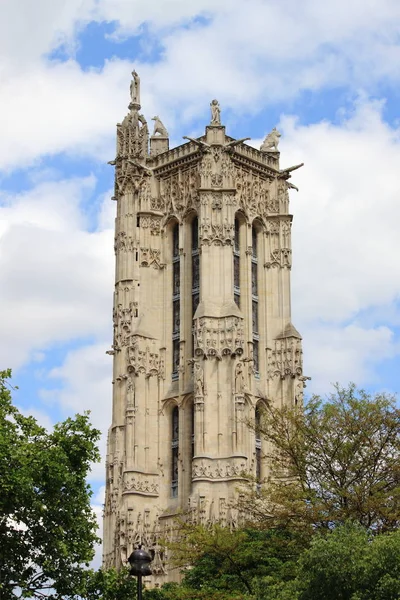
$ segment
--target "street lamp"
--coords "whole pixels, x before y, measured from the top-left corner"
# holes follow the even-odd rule
[[[137,577],[137,600],[142,600],[142,577],[147,576],[152,574],[149,563],[155,558],[139,546],[139,548],[133,551],[129,557],[128,561],[131,567],[130,575]]]

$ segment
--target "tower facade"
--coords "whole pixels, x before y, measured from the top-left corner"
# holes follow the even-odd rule
[[[278,146],[280,133],[273,129],[258,150],[226,135],[217,100],[211,102],[211,121],[202,136],[169,150],[168,132],[158,117],[154,117],[154,134],[150,137],[146,120],[140,112],[140,79],[133,71],[129,112],[117,129],[117,153],[114,161],[117,214],[115,224],[116,271],[113,314],[114,338],[110,353],[113,357],[113,412],[108,442],[103,551],[104,566],[121,566],[138,543],[154,550],[153,579],[160,584],[173,578],[159,540],[173,534],[174,518],[184,511],[199,522],[216,521],[233,525],[240,519],[234,504],[238,486],[249,472],[261,482],[269,470],[262,453],[262,440],[244,424],[247,418],[258,420],[260,404],[266,400],[279,405],[301,402],[303,385],[301,337],[291,323],[290,288],[292,218],[289,211],[290,172],[296,167],[280,170]]]

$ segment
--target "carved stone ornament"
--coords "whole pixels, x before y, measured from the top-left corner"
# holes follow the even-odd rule
[[[266,261],[264,265],[267,268],[275,267],[286,268],[290,269],[292,265],[291,257],[292,251],[288,248],[282,248],[278,249],[271,250],[269,261]]]
[[[122,347],[129,345],[132,325],[132,320],[137,314],[137,310],[138,302],[130,302],[128,308],[121,303],[119,303],[113,310],[113,322],[114,328],[113,351],[120,351]]]
[[[192,469],[192,476],[193,480],[208,479],[218,480],[240,479],[245,477],[245,473],[248,471],[248,463],[246,457],[234,457],[230,458],[216,460],[209,458],[194,459]]]
[[[145,374],[147,377],[160,375],[159,353],[156,351],[154,342],[141,336],[134,335],[131,344],[128,348],[127,357],[128,363],[127,367],[128,373],[132,373],[138,375],[141,373]]]
[[[149,134],[148,129],[147,122],[143,115],[139,114],[136,108],[133,108],[120,124],[117,125],[117,158],[128,159],[144,159],[148,154],[148,138]]]
[[[162,212],[167,217],[176,216],[180,221],[186,213],[193,209],[197,209],[199,201],[198,190],[200,185],[199,170],[197,166],[188,169],[180,170],[172,175],[161,181],[161,192],[159,198],[153,198],[151,202],[151,208]]]
[[[161,223],[162,217],[158,216],[150,215],[140,215],[140,227],[144,229],[150,229],[150,235],[160,235],[161,229]]]
[[[125,231],[119,231],[115,237],[114,244],[114,250],[117,254],[117,252],[131,252],[135,249],[134,245],[134,241],[132,237],[127,235]]]
[[[284,379],[288,377],[294,378],[302,375],[303,370],[302,355],[302,347],[300,339],[293,337],[286,337],[288,338],[277,339],[275,340],[273,349],[267,349],[268,374],[269,380],[277,377]]]
[[[151,266],[156,269],[163,269],[165,265],[161,261],[161,251],[158,249],[149,248],[142,247],[140,250],[140,257],[141,255],[140,264],[141,267],[149,267]]]
[[[256,176],[241,168],[236,168],[235,173],[235,185],[237,192],[237,198],[239,203],[239,207],[246,215],[253,216],[267,217],[268,213],[279,212],[279,204],[277,200],[270,200],[270,192],[271,184],[269,180]]]
[[[130,492],[141,495],[158,496],[159,492],[159,476],[154,474],[148,474],[136,472],[125,472],[123,482],[123,493]]]
[[[242,355],[244,344],[243,321],[240,317],[230,317],[217,318],[209,317],[202,317],[195,320],[194,327],[194,356],[220,359],[224,356],[235,355]]]
[[[225,218],[223,223],[219,222],[214,222],[208,217],[202,219],[199,229],[199,235],[200,243],[204,245],[232,245],[234,237],[234,225],[228,222],[227,218]]]

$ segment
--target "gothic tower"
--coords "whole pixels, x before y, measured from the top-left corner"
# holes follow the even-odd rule
[[[266,138],[259,150],[226,135],[217,100],[211,101],[211,121],[202,136],[169,150],[168,132],[158,117],[154,117],[154,133],[150,138],[146,120],[140,112],[140,80],[134,70],[128,116],[117,127],[117,154],[114,161],[117,214],[115,224],[116,271],[113,314],[114,338],[110,353],[113,357],[113,412],[108,442],[106,495],[104,521],[104,566],[121,566],[138,543],[154,550],[153,582],[161,584],[174,577],[159,544],[160,537],[171,535],[175,516],[185,511],[201,522],[218,520],[231,525],[239,519],[234,502],[239,483],[250,473],[262,482],[269,468],[262,457],[262,440],[245,426],[245,418],[258,419],[260,403],[292,404],[302,400],[303,385],[301,337],[291,322],[290,287],[292,217],[289,213],[289,176],[296,167],[280,170],[278,146],[280,134],[274,129]]]

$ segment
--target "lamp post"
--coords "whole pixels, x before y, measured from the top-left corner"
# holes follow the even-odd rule
[[[140,547],[132,552],[128,559],[128,561],[131,567],[130,575],[137,577],[137,600],[142,600],[142,577],[147,576],[152,574],[149,563],[154,559],[149,553],[144,550]]]

